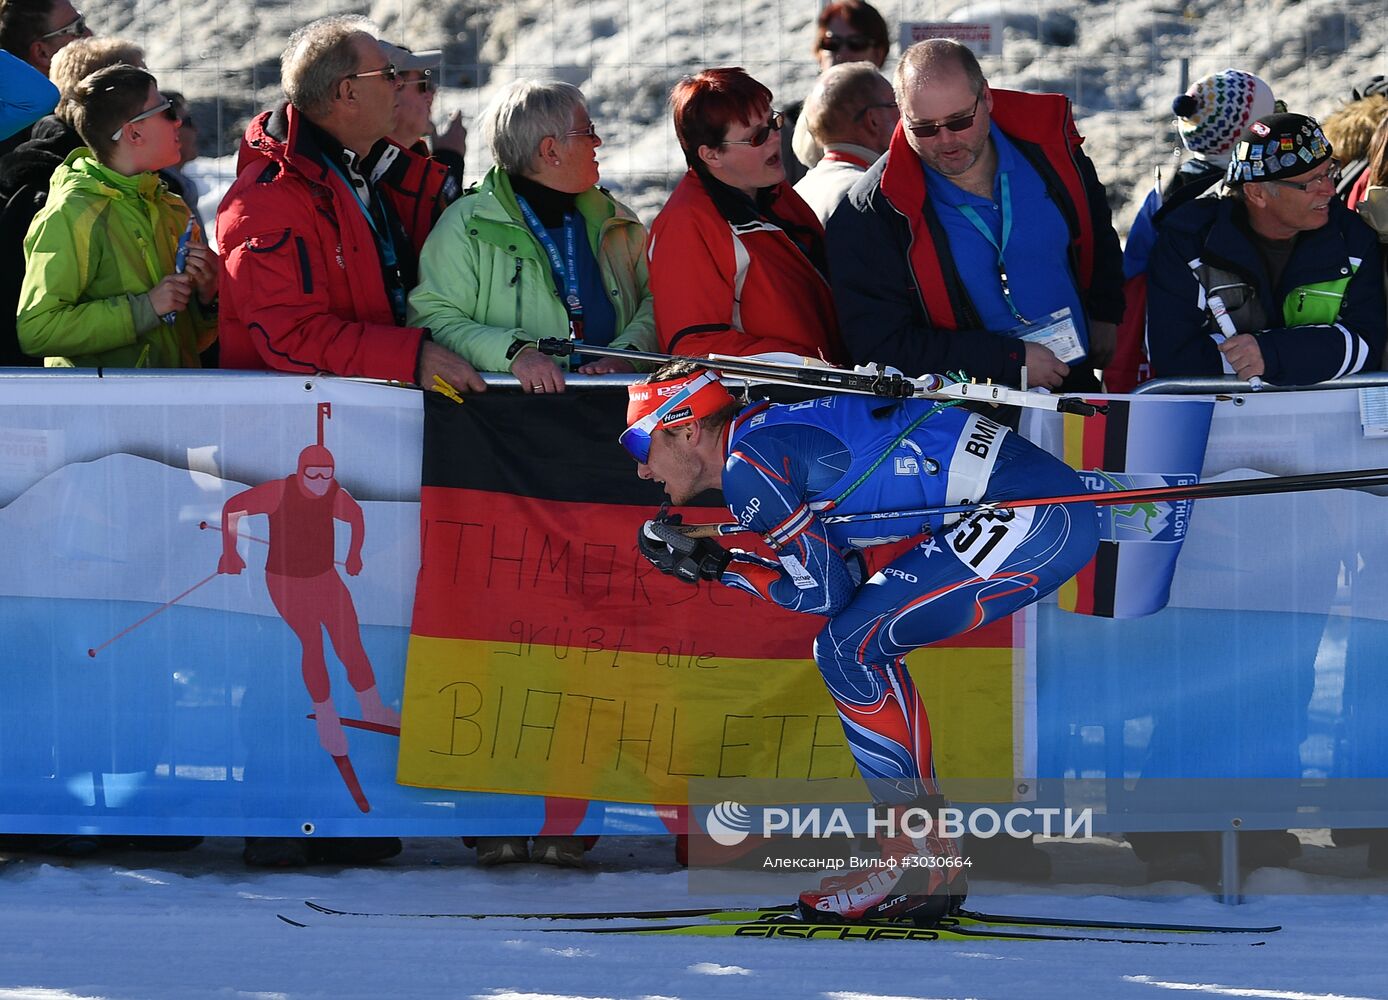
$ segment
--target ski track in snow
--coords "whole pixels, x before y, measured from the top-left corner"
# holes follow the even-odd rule
[[[673,867],[669,838],[605,838],[594,851],[595,868],[577,873],[529,865],[483,871],[454,839],[413,840],[400,857],[378,868],[251,871],[240,864],[238,839],[214,839],[192,852],[172,855],[126,852],[65,864],[34,855],[0,869],[0,1000],[231,1000],[348,1000],[390,997],[501,1000],[646,1000],[652,998],[887,1000],[891,998],[1236,997],[1319,1000],[1387,997],[1380,956],[1388,921],[1384,878],[1358,880],[1277,869],[1252,873],[1245,906],[1224,907],[1197,885],[1159,887],[1177,895],[1118,899],[1112,886],[1062,886],[1043,895],[1001,885],[975,887],[971,903],[994,910],[1118,919],[1284,924],[1261,948],[1222,939],[1215,947],[1026,942],[880,943],[649,938],[547,933],[540,921],[333,917],[310,911],[305,898],[342,908],[407,912],[626,908],[767,902],[763,899],[691,897],[685,872]],[[1091,868],[1101,874],[1124,849],[1094,850]],[[276,918],[279,913],[308,925],[299,929]],[[1315,895],[1337,887],[1359,895]]]

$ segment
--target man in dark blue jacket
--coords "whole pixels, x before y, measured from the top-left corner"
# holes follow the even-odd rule
[[[1078,389],[1098,387],[1092,369],[1106,365],[1123,311],[1121,251],[1104,194],[1064,96],[991,89],[970,50],[950,39],[920,41],[905,52],[893,83],[902,118],[886,156],[869,169],[830,218],[826,229],[831,281],[845,344],[854,362],[876,361],[913,373],[962,370],[969,376],[1018,385],[1024,365],[1029,384]]]
[[[1155,377],[1234,375],[1243,380],[1258,378],[1281,385],[1308,385],[1379,367],[1388,333],[1380,252],[1376,233],[1336,198],[1337,161],[1316,120],[1284,112],[1253,121],[1235,149],[1226,180],[1231,193],[1220,199],[1200,199],[1178,209],[1165,220],[1148,267],[1148,350]]]

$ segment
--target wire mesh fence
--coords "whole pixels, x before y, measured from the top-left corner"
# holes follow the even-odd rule
[[[95,30],[141,42],[161,85],[186,93],[203,134],[203,170],[213,194],[228,182],[240,135],[252,114],[279,101],[279,56],[292,29],[329,13],[362,13],[376,21],[384,38],[412,49],[443,49],[442,88],[436,100],[435,118],[460,109],[471,128],[499,86],[520,77],[559,78],[583,88],[603,137],[602,180],[649,220],[685,168],[665,107],[669,89],[681,76],[705,66],[740,65],[766,84],[781,102],[804,98],[818,73],[810,48],[820,0],[455,0],[451,2],[308,0],[117,0],[87,12]],[[1261,74],[1294,109],[1322,116],[1345,103],[1354,84],[1380,69],[1388,31],[1384,0],[983,0],[976,2],[881,0],[876,5],[894,32],[907,21],[987,22],[1002,28],[1003,52],[981,60],[992,86],[1065,93],[1072,99],[1087,150],[1108,188],[1120,231],[1150,183],[1154,167],[1172,164],[1175,143],[1170,104],[1188,79],[1231,66]],[[479,179],[491,160],[474,128],[469,141],[467,178]],[[896,38],[884,70],[890,75],[901,49]]]

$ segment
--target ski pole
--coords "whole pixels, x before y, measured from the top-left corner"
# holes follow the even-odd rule
[[[95,658],[97,653],[158,615],[219,575],[215,572],[193,585],[177,596],[161,605],[153,611],[99,645],[88,649],[87,653],[89,657]]]
[[[955,504],[907,510],[837,515],[828,512],[819,516],[820,523],[827,525],[898,518],[930,517],[957,514],[965,515],[979,511],[1028,508],[1053,504],[1092,503],[1099,506],[1182,500],[1197,500],[1335,489],[1360,489],[1388,485],[1388,468],[1381,468],[1179,485],[1042,497]],[[672,525],[678,530],[692,537],[716,537],[756,531],[733,522]]]

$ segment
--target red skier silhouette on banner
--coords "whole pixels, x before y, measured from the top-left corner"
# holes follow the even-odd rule
[[[336,520],[350,525],[351,534],[347,558],[342,564],[351,577],[361,573],[364,519],[361,507],[335,478],[335,459],[324,443],[324,421],[332,416],[330,402],[317,407],[317,443],[302,449],[295,474],[254,486],[230,498],[221,510],[223,547],[218,572],[236,576],[246,567],[236,548],[239,520],[246,515],[268,514],[269,533],[265,580],[273,604],[302,645],[302,677],[312,702],[320,744],[331,755],[362,813],[370,809],[349,759],[344,720],[332,701],[330,680],[324,656],[323,633],[325,629],[357,695],[361,720],[346,719],[347,725],[398,735],[401,714],[383,703],[369,659],[361,641],[359,620],[349,590],[336,570],[334,544]]]

